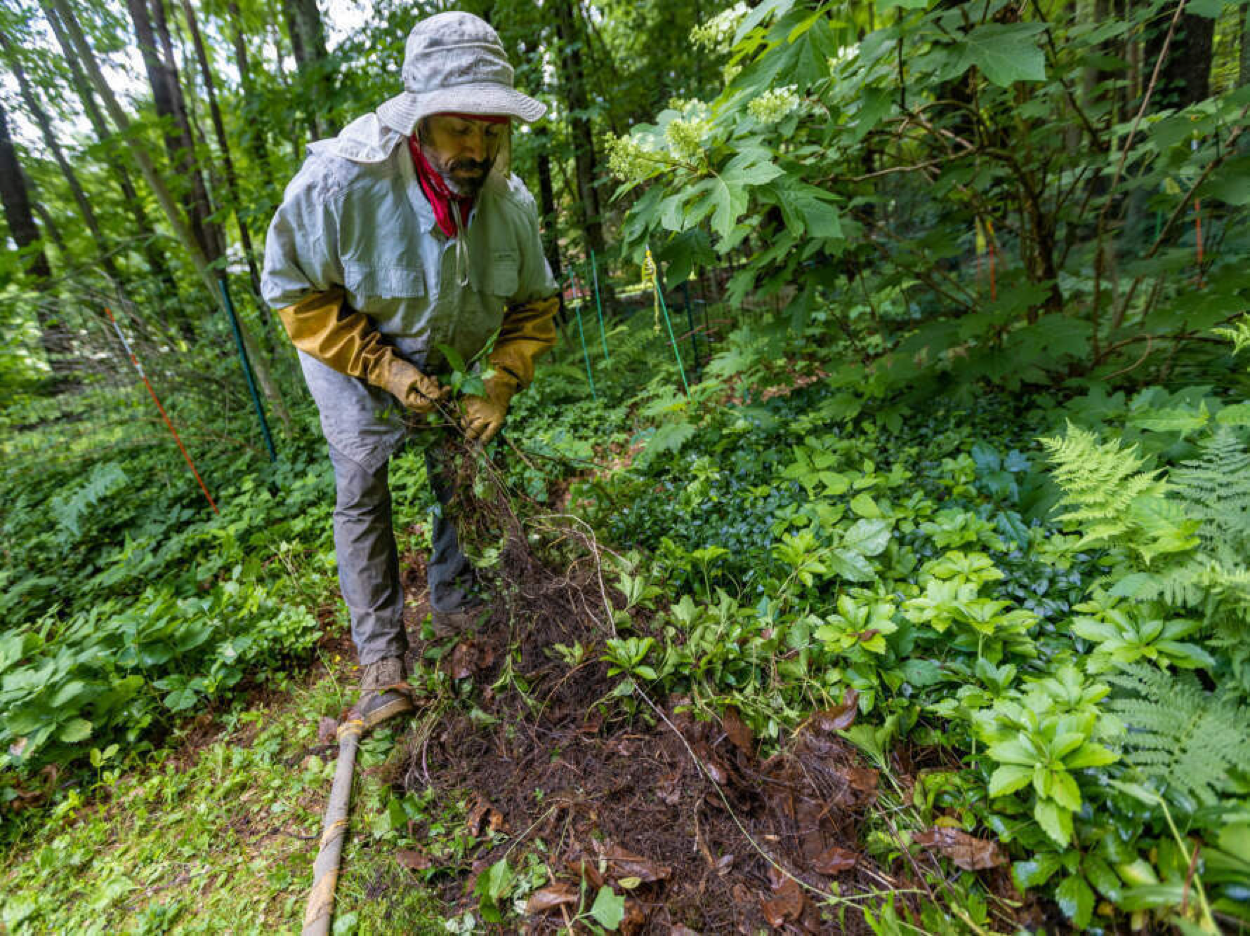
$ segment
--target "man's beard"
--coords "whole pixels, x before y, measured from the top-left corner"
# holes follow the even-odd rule
[[[446,162],[430,149],[423,147],[423,152],[430,165],[439,175],[454,194],[464,197],[475,197],[483,186],[494,163],[493,159],[479,161],[466,158],[457,158]]]

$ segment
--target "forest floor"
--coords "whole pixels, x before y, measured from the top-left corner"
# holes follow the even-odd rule
[[[600,921],[626,933],[758,932],[769,926],[790,932],[869,931],[854,906],[865,898],[925,893],[919,867],[901,879],[867,859],[856,847],[866,814],[899,809],[921,764],[896,761],[883,791],[880,772],[834,732],[854,720],[854,708],[818,713],[783,751],[761,762],[751,731],[739,718],[696,722],[679,699],[647,700],[651,715],[606,731],[599,702],[614,692],[606,663],[590,659],[567,666],[544,651],[553,645],[582,646],[595,641],[597,570],[589,567],[559,575],[536,564],[524,547],[515,543],[507,562],[514,587],[498,601],[480,633],[458,642],[427,642],[424,555],[412,552],[403,561],[413,670],[428,677],[416,716],[391,722],[365,739],[358,762],[349,836],[338,887],[334,932],[586,931]],[[86,797],[55,808],[36,836],[0,864],[7,928],[18,931],[32,913],[40,930],[67,932],[297,932],[300,926],[335,759],[334,727],[354,700],[358,670],[347,634],[331,624],[308,669],[251,692],[244,704],[191,717],[150,761],[119,775],[104,775]]]

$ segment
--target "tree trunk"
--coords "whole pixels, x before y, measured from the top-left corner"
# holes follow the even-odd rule
[[[1250,8],[1244,13],[1239,39],[1239,53],[1238,88],[1250,83]],[[1244,154],[1250,152],[1250,133],[1243,133],[1238,139],[1237,145],[1238,151]]]
[[[17,57],[7,34],[0,30],[0,47],[9,59],[9,66],[18,84],[19,92],[26,107],[38,126],[45,144],[62,172],[98,252],[100,265],[118,293],[119,297],[124,299],[124,291],[119,273],[113,258],[111,246],[103,235],[97,216],[62,148],[55,134],[49,117],[38,100]]]
[[[41,0],[41,5],[53,7],[61,18],[71,41],[89,76],[127,144],[137,167],[153,191],[171,227],[187,252],[212,300],[222,311],[226,312],[216,276],[205,253],[200,247],[177,205],[142,144],[130,131],[130,121],[106,82],[92,51],[66,0]],[[290,416],[270,371],[267,360],[261,355],[245,323],[240,320],[238,324],[263,392],[272,404],[289,433],[291,427]]]
[[[268,21],[272,30],[271,39],[273,46],[278,52],[274,61],[274,72],[288,99],[293,96],[294,90],[283,64],[284,56],[281,52],[282,46],[282,31],[277,22],[278,14],[274,0],[265,0],[266,10],[269,15]],[[292,150],[293,161],[298,165],[303,158],[301,135],[296,133],[293,125],[287,128],[286,138]],[[320,136],[311,122],[308,126],[309,139],[316,139]]]
[[[308,121],[315,138],[319,139],[333,135],[331,124],[325,117],[324,111],[333,99],[333,84],[331,79],[323,25],[316,0],[282,0],[282,8],[294,56],[304,87]]]
[[[551,164],[549,151],[550,133],[541,130],[536,136],[537,152],[536,161],[539,184],[540,206],[544,252],[557,282],[561,280],[562,270],[558,244],[558,228],[555,202],[551,174]]]
[[[253,91],[249,60],[239,7],[235,0],[230,0],[228,8],[236,66],[239,72],[241,85],[245,99],[252,99]],[[244,143],[251,151],[254,159],[258,165],[265,187],[272,189],[275,183],[272,176],[264,127],[245,120],[243,135]]]
[[[196,165],[194,144],[186,114],[180,86],[172,56],[164,62],[159,54],[146,0],[127,0],[127,4],[148,75],[157,114],[168,121],[165,137],[165,144],[171,163],[178,175],[190,185],[183,199],[191,232],[201,252],[212,262],[221,256],[220,245],[207,220],[211,213],[204,181]],[[158,7],[163,0],[154,0]]]
[[[179,294],[177,285],[166,258],[152,234],[153,228],[128,172],[122,162],[110,159],[109,164],[123,197],[123,202],[130,212],[141,240],[143,255],[158,286],[154,293],[162,305],[167,301],[176,302]],[[45,10],[46,15],[70,70],[71,79],[98,140],[104,145],[110,140],[112,133],[101,111],[90,84],[86,77],[58,18],[51,10]],[[189,316],[178,314],[177,318],[182,335],[189,340],[195,338]]]
[[[215,177],[211,158],[208,154],[206,138],[198,122],[194,107],[196,98],[193,80],[188,73],[185,92],[181,83],[166,12],[165,0],[149,0],[156,29],[167,65],[167,74],[173,87],[176,112],[184,139],[190,141],[192,163],[197,164],[197,153],[206,153],[203,167],[194,172],[192,183],[198,211],[207,212],[201,219],[210,247],[207,253],[211,260],[224,256],[227,249],[227,241],[221,224],[208,220],[215,211],[211,181]],[[184,67],[187,60],[185,45],[181,45]]]
[[[1209,95],[1209,78],[1211,65],[1215,19],[1183,12],[1178,22],[1151,101],[1151,111],[1157,111],[1168,108],[1181,108],[1206,100]],[[1171,16],[1161,18],[1147,27],[1142,65],[1143,91],[1148,84],[1168,30]]]
[[[576,178],[583,228],[587,245],[599,258],[605,255],[605,243],[597,186],[598,166],[591,121],[587,113],[589,102],[581,52],[587,45],[580,21],[580,8],[571,0],[557,0],[548,7],[554,13],[559,41],[559,69],[574,148]],[[616,298],[608,287],[604,292],[605,302]]]
[[[50,310],[50,284],[51,270],[33,214],[27,179],[22,169],[10,134],[7,114],[0,102],[0,200],[10,232],[20,249],[27,252],[26,271],[33,279],[41,298],[36,303],[35,311],[40,330],[40,341],[47,361],[58,387],[63,387],[69,382],[72,371],[72,336],[63,323],[59,322]]]
[[[181,0],[182,7],[193,42],[208,100],[213,127],[224,166],[228,192],[239,231],[240,241],[249,272],[253,294],[262,310],[268,309],[261,298],[260,281],[249,231],[241,211],[242,199],[228,141],[217,100],[211,69],[192,6],[188,0]]]

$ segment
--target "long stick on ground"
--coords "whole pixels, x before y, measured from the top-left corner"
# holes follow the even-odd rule
[[[319,851],[314,863],[314,881],[307,905],[301,936],[325,936],[330,932],[341,854],[348,826],[348,815],[356,754],[364,725],[361,719],[356,718],[344,722],[338,729],[339,750],[336,770],[325,815]]]

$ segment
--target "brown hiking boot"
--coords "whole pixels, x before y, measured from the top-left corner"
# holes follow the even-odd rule
[[[414,707],[412,702],[403,660],[399,657],[387,657],[362,667],[360,696],[356,709],[367,730],[397,715],[412,711]]]
[[[479,605],[450,612],[445,611],[431,610],[431,625],[435,638],[440,640],[455,637],[460,637],[483,623],[487,615],[487,605]]]

